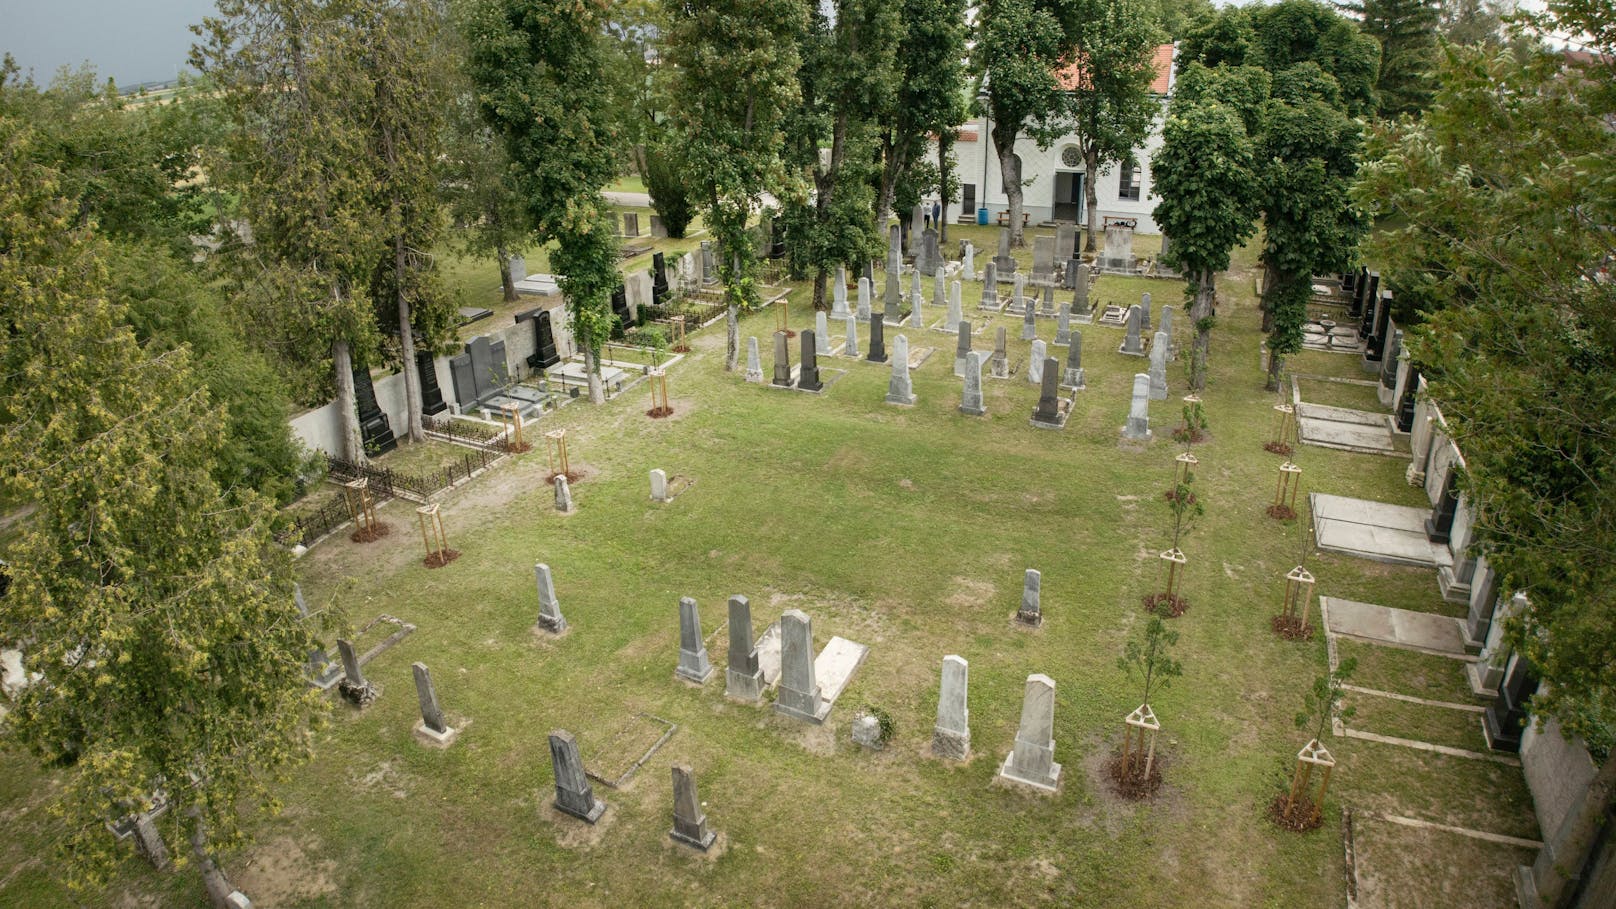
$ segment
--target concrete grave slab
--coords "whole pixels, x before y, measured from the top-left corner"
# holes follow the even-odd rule
[[[834,636],[814,659],[815,678],[820,688],[822,713],[827,713],[850,682],[853,676],[868,654],[869,647],[838,636]]]
[[[1432,567],[1451,564],[1451,555],[1446,546],[1431,543],[1425,535],[1424,522],[1430,513],[1428,509],[1403,506],[1312,492],[1309,497],[1319,549],[1390,563]]]
[[[1329,597],[1321,597],[1326,606],[1327,627],[1330,633],[1404,649],[1465,656],[1463,620],[1451,617],[1375,605]]]

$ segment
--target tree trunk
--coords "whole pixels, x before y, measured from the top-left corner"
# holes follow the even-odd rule
[[[1273,392],[1279,391],[1281,378],[1283,371],[1284,359],[1282,355],[1275,352],[1271,347],[1267,349],[1269,358],[1267,375],[1266,390]]]
[[[1084,149],[1085,171],[1085,179],[1084,183],[1086,232],[1085,251],[1093,253],[1097,251],[1097,232],[1098,228],[1097,193],[1096,182],[1099,170],[1098,149],[1091,144],[1087,144]]]
[[[738,339],[738,311],[737,306],[731,305],[726,308],[726,358],[725,371],[732,372],[737,369],[739,348]]]
[[[598,348],[586,347],[584,353],[585,357],[589,399],[592,404],[603,404],[605,400],[604,389],[600,374],[600,365]]]
[[[1552,836],[1546,840],[1530,870],[1530,878],[1535,887],[1538,898],[1537,906],[1547,909],[1558,909],[1565,904],[1598,838],[1602,825],[1602,819],[1616,794],[1616,756],[1607,757],[1581,799],[1566,816]]]
[[[517,302],[519,298],[510,267],[510,252],[501,244],[496,251],[499,261],[499,267],[503,292],[503,300],[508,303]]]
[[[1205,388],[1210,342],[1210,324],[1215,293],[1214,272],[1205,270],[1196,276],[1197,284],[1195,299],[1191,311],[1191,320],[1196,331],[1192,357],[1190,385],[1193,392],[1198,394]]]
[[[949,192],[951,176],[946,168],[948,149],[952,143],[955,134],[949,129],[945,129],[939,132],[938,149],[940,215],[938,227],[940,248],[946,248],[947,239],[948,207],[951,201]]]
[[[357,464],[363,464],[367,462],[356,407],[356,393],[353,375],[353,363],[349,343],[344,337],[332,340],[332,354],[334,375],[336,387],[336,402],[339,418],[339,447],[343,458]]]
[[[197,867],[202,876],[208,895],[209,903],[212,909],[229,909],[228,899],[234,889],[223,871],[219,868],[209,850],[207,834],[199,809],[193,808],[187,811],[194,823],[191,839],[191,849]]]
[[[1024,246],[1022,222],[1023,202],[1023,189],[1021,181],[1021,162],[1014,152],[1014,144],[1018,130],[1016,125],[1006,125],[1002,120],[993,125],[992,139],[1000,164],[1002,181],[1008,202],[1008,215],[1010,231],[1010,245],[1015,248]]]
[[[425,440],[422,415],[423,403],[420,377],[416,367],[412,325],[411,306],[406,293],[404,276],[407,265],[407,256],[403,235],[396,235],[394,239],[395,284],[399,325],[400,350],[405,387],[407,432],[409,441],[413,443]]]
[[[883,141],[884,163],[882,178],[875,211],[875,225],[884,245],[887,238],[886,225],[891,214],[896,184],[907,164],[900,149],[889,142]],[[900,224],[904,221],[900,218]]]
[[[1262,267],[1262,292],[1259,296],[1259,308],[1262,316],[1261,331],[1265,334],[1271,333],[1273,329],[1273,307],[1270,302],[1271,292],[1275,285],[1275,272],[1265,263]]]
[[[823,265],[816,269],[813,288],[813,307],[815,311],[821,311],[827,309],[825,301],[828,272]]]

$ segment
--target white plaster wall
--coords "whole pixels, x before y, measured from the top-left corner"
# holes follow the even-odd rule
[[[1527,783],[1533,798],[1534,808],[1544,840],[1553,836],[1568,813],[1578,802],[1598,771],[1592,757],[1579,741],[1571,741],[1564,737],[1557,722],[1549,719],[1539,730],[1535,720],[1530,720],[1523,733],[1520,755]]]

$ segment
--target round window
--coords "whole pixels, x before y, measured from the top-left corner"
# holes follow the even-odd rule
[[[1084,163],[1079,149],[1075,146],[1069,146],[1062,150],[1061,157],[1062,163],[1068,167],[1079,167]]]

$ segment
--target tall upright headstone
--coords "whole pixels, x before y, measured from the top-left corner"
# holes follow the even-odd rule
[[[1038,569],[1025,569],[1023,591],[1016,617],[1019,623],[1034,626],[1040,626],[1042,621],[1041,610],[1041,573]]]
[[[1037,338],[1036,311],[1029,301],[1023,301],[1024,307],[1022,311],[1023,317],[1021,340],[1030,341]]]
[[[596,823],[606,810],[606,804],[595,796],[585,770],[576,740],[572,734],[564,730],[554,730],[549,736],[556,793],[554,804],[558,810],[592,824]]]
[[[1053,318],[1056,313],[1054,299],[1054,288],[1053,284],[1046,284],[1043,288],[1041,296],[1042,304],[1040,308],[1040,316],[1047,318]]]
[[[830,338],[828,314],[823,311],[817,311],[815,315],[815,344],[814,349],[817,354],[829,356],[830,352],[829,348]]]
[[[966,357],[971,351],[971,325],[968,321],[960,320],[957,327],[957,343],[955,359],[955,376],[965,376]]]
[[[940,310],[946,308],[948,301],[948,282],[944,267],[940,265],[934,270],[934,284],[933,303]]]
[[[364,677],[358,654],[350,641],[338,637],[337,645],[345,676],[339,684],[339,691],[345,699],[362,708],[373,702],[379,695],[377,688]]]
[[[948,305],[948,315],[945,327],[951,330],[956,330],[959,323],[963,320],[962,297],[962,286],[960,281],[952,281],[949,288]]]
[[[1055,237],[1045,236],[1037,236],[1034,240],[1034,259],[1032,269],[1032,277],[1035,282],[1051,281],[1053,277],[1055,257]]]
[[[808,616],[799,610],[792,609],[784,612],[780,620],[781,654],[781,672],[775,710],[780,714],[818,724],[822,721],[820,688],[816,682],[811,622]]]
[[[1085,386],[1082,362],[1082,344],[1083,340],[1081,332],[1077,330],[1072,330],[1062,385],[1076,389],[1080,389]]]
[[[976,280],[976,271],[974,261],[975,250],[974,245],[970,241],[966,241],[962,257],[962,264],[960,275],[963,280]]]
[[[869,343],[869,349],[865,359],[872,362],[886,362],[887,358],[884,342],[884,324],[882,319],[872,318],[869,323],[870,334]]]
[[[849,313],[846,283],[846,265],[838,265],[834,282],[832,286],[833,298],[832,310],[830,314],[833,318],[842,319]]]
[[[1134,440],[1147,440],[1152,437],[1148,417],[1148,408],[1150,384],[1149,374],[1139,373],[1134,378],[1130,411],[1122,435],[1126,438]]]
[[[913,392],[908,363],[908,342],[906,336],[900,334],[894,339],[892,365],[892,373],[889,383],[889,388],[885,401],[890,404],[911,405],[915,403],[916,397]]]
[[[774,356],[773,379],[772,384],[782,387],[790,387],[792,383],[790,366],[788,336],[784,331],[777,331],[774,336]]]
[[[817,363],[818,339],[819,333],[813,330],[805,330],[801,335],[801,363],[798,376],[797,388],[806,391],[820,391],[823,387]],[[825,315],[821,311],[818,315],[820,321],[824,321]]]
[[[925,205],[918,204],[913,207],[910,227],[908,252],[911,257],[919,256],[922,247],[923,239],[922,235],[925,228]]]
[[[1089,297],[1089,289],[1091,269],[1087,264],[1081,264],[1077,266],[1074,284],[1074,292],[1072,304],[1072,311],[1075,319],[1082,324],[1093,323],[1093,312]]]
[[[1026,374],[1027,382],[1031,384],[1040,384],[1043,380],[1043,366],[1047,353],[1047,346],[1042,339],[1035,339],[1032,343]]]
[[[1167,386],[1166,363],[1169,344],[1166,333],[1159,331],[1154,334],[1149,357],[1150,400],[1167,400]]]
[[[885,289],[883,295],[883,310],[882,319],[896,325],[901,316],[900,286],[898,273],[894,271],[887,271],[885,279]]]
[[[1069,303],[1062,303],[1057,314],[1057,329],[1054,341],[1056,345],[1069,344],[1071,331],[1070,324],[1071,309]]]
[[[999,777],[1047,791],[1056,791],[1063,766],[1054,761],[1053,720],[1055,701],[1055,683],[1045,674],[1034,674],[1027,677],[1022,713],[1013,749],[1000,769]]]
[[[705,240],[700,242],[703,282],[704,286],[715,285],[718,281],[718,271],[716,266],[713,243]]]
[[[934,756],[951,760],[967,760],[970,752],[970,739],[968,697],[968,662],[957,654],[943,657],[938,704],[931,749]]]
[[[1159,321],[1160,331],[1166,335],[1168,340],[1168,347],[1167,356],[1170,360],[1174,358],[1173,345],[1173,308],[1171,304],[1164,304],[1161,308]]]
[[[997,310],[999,306],[997,283],[997,269],[993,263],[989,262],[984,269],[984,273],[981,298],[979,304],[979,308]]]
[[[673,794],[673,827],[669,835],[675,841],[705,852],[712,846],[717,835],[708,828],[707,819],[700,802],[693,771],[686,765],[673,765],[672,770]]]
[[[1062,222],[1057,224],[1055,239],[1054,259],[1059,263],[1065,263],[1071,259],[1075,250],[1076,229],[1074,224]]]
[[[758,653],[753,638],[749,599],[741,595],[734,595],[728,599],[728,663],[726,675],[726,695],[750,702],[758,702],[761,698],[765,683]]]
[[[676,674],[681,678],[699,685],[703,684],[711,677],[713,670],[704,643],[696,600],[683,596],[679,601],[680,647]]]
[[[1141,328],[1144,333],[1150,334],[1152,330],[1151,311],[1152,302],[1150,292],[1142,292],[1140,305],[1141,313]]]
[[[447,745],[453,741],[455,730],[448,725],[438,700],[429,670],[422,662],[414,662],[412,668],[422,720],[415,730],[416,734],[435,743]]]
[[[929,274],[935,269],[940,267],[943,260],[939,246],[939,236],[937,230],[932,228],[927,228],[923,232],[919,251],[915,257],[916,272]]]
[[[961,403],[958,409],[964,414],[979,416],[986,414],[982,388],[982,361],[980,352],[972,350],[967,353],[964,371],[964,384]]]
[[[747,362],[744,381],[752,383],[763,383],[763,378],[758,341],[755,336],[749,336]]]
[[[534,568],[539,606],[537,624],[545,630],[559,635],[569,627],[561,611],[552,578],[551,570],[547,564],[537,563]]]
[[[849,314],[845,321],[845,338],[842,355],[848,357],[856,358],[860,356],[857,333],[858,325],[858,316]]]
[[[998,251],[992,261],[1001,275],[1011,275],[1015,273],[1017,268],[1017,262],[1010,254],[1010,246],[1011,236],[1008,228],[1000,228],[998,239]]]
[[[858,281],[856,318],[861,321],[868,321],[871,316],[871,279],[867,276],[861,276]]]
[[[667,477],[666,473],[661,469],[653,469],[649,471],[650,495],[652,500],[658,502],[669,502],[669,495]]]
[[[568,479],[564,474],[557,474],[554,479],[554,497],[556,510],[564,514],[573,512],[574,504]]]
[[[1061,416],[1059,404],[1059,383],[1060,377],[1058,361],[1053,358],[1045,358],[1041,369],[1040,396],[1031,419],[1033,423],[1046,427],[1059,426],[1061,422]]]
[[[910,326],[917,329],[924,328],[923,302],[921,295],[917,293],[912,296],[911,305],[911,313],[909,321]]]
[[[1007,339],[1005,326],[996,326],[995,347],[990,359],[990,371],[992,376],[996,378],[1007,378],[1009,374],[1008,369]]]
[[[1125,355],[1138,356],[1145,356],[1142,340],[1142,316],[1138,305],[1132,305],[1128,310],[1125,339],[1118,352]]]

